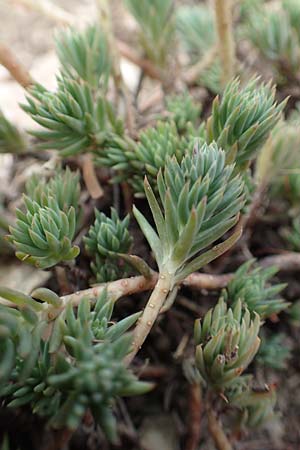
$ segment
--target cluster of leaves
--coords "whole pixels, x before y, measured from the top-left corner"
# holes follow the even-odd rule
[[[254,357],[258,350],[260,342],[258,335],[260,327],[260,318],[258,314],[254,312],[254,319],[252,322],[250,312],[246,309],[243,310],[241,302],[238,302],[233,309],[228,309],[226,304],[221,297],[216,306],[208,311],[205,316],[202,323],[198,319],[195,323],[194,338],[196,346],[196,365],[202,377],[208,385],[217,390],[222,390],[235,382],[236,378],[240,376],[250,363]]]
[[[111,65],[107,39],[100,26],[91,26],[81,33],[71,29],[57,35],[57,52],[61,66],[56,92],[50,92],[37,83],[28,90],[27,103],[22,108],[43,128],[30,132],[41,141],[40,148],[58,150],[64,158],[92,151],[96,164],[114,169],[113,182],[128,181],[137,195],[145,194],[154,220],[153,226],[135,206],[133,212],[153,252],[162,280],[165,274],[171,278],[170,291],[190,274],[206,265],[230,248],[240,236],[240,227],[222,242],[215,245],[237,223],[245,202],[245,190],[251,197],[252,183],[249,167],[279,121],[285,103],[276,104],[274,88],[253,78],[242,88],[238,79],[229,83],[222,96],[215,99],[208,120],[198,127],[200,108],[187,93],[166,99],[168,118],[141,132],[135,142],[127,136],[123,123],[106,97]],[[111,406],[117,396],[142,394],[152,387],[139,381],[125,367],[123,359],[131,351],[131,337],[125,333],[139,317],[139,313],[112,324],[113,303],[104,292],[93,305],[93,299],[82,299],[77,309],[47,289],[36,290],[31,296],[1,287],[0,295],[15,304],[15,309],[0,304],[0,393],[6,406],[17,407],[28,404],[33,412],[47,418],[53,427],[76,428],[88,408],[111,440],[116,437],[116,425]],[[239,269],[214,308],[208,311],[202,321],[195,322],[196,367],[207,388],[218,394],[222,392],[241,413],[243,423],[254,427],[272,414],[275,400],[274,388],[262,393],[254,390],[244,372],[259,350],[261,320],[286,309],[288,305],[279,295],[284,285],[269,286],[268,282],[275,273],[274,269],[251,269],[251,260]],[[10,240],[16,248],[18,258],[44,269],[75,258],[80,249],[72,243],[80,221],[79,175],[67,170],[48,180],[33,177],[27,184],[23,210],[16,210],[17,222],[10,229]],[[171,0],[126,0],[126,4],[140,26],[140,42],[148,58],[164,71],[171,54],[176,25],[192,64],[214,47],[216,39],[212,13],[206,6],[180,8],[175,17]],[[95,220],[84,240],[86,251],[92,257],[91,268],[97,282],[115,280],[125,275],[128,264],[138,268],[142,265],[129,253],[132,241],[128,231],[129,216],[121,220],[112,208],[111,218],[96,209]],[[267,17],[269,28],[267,39],[264,30],[259,29],[252,41],[282,72],[287,58],[289,73],[297,70],[299,41],[296,45],[294,0],[286,0],[283,28],[279,29],[280,19]],[[16,129],[1,115],[0,120],[0,146],[6,151],[17,152],[23,141]],[[199,80],[217,93],[220,88],[220,66],[217,58]],[[279,342],[269,341],[261,352],[261,358],[270,359]],[[300,250],[300,224],[296,221],[289,241]],[[251,15],[254,8],[245,9],[243,15]],[[276,144],[282,153],[284,139]]]
[[[243,376],[226,391],[226,395],[231,405],[236,408],[237,418],[241,427],[254,428],[260,427],[265,423],[274,418],[274,410],[276,403],[276,393],[275,386],[265,386],[262,388],[258,388],[254,387],[250,376]]]
[[[183,6],[178,8],[176,18],[177,29],[179,40],[185,50],[188,54],[190,59],[190,64],[195,64],[207,55],[215,46],[217,41],[216,36],[213,10],[204,3],[196,6]],[[221,93],[221,69],[218,57],[215,57],[207,67],[200,73],[198,82],[209,89],[214,93]]]
[[[275,89],[269,84],[258,84],[258,80],[254,78],[248,82],[246,86],[241,89],[239,80],[235,80],[228,84],[222,96],[221,100],[217,96],[214,101],[212,108],[212,114],[207,122],[207,131],[206,138],[208,142],[215,141],[222,148],[226,150],[226,159],[228,163],[235,161],[239,171],[243,170],[249,166],[250,162],[256,155],[266,141],[271,131],[279,121],[281,114],[286,102],[283,102],[277,105],[275,98]]]
[[[152,185],[155,184],[156,177],[160,169],[164,167],[168,156],[175,156],[180,162],[188,148],[192,149],[192,141],[188,142],[185,136],[180,136],[178,131],[174,122],[169,122],[159,122],[153,127],[148,128],[140,134],[138,143],[132,143],[124,152],[124,146],[118,145],[110,148],[109,152],[98,152],[96,158],[97,165],[110,167],[117,171],[121,171],[114,178],[115,182],[126,180],[131,185],[138,196],[144,193],[143,180],[146,173]]]
[[[270,194],[274,197],[279,195],[287,199],[293,207],[298,206],[300,195],[300,176],[299,153],[300,146],[299,125],[299,113],[295,111],[291,118],[287,121],[281,121],[271,134],[261,155],[257,162],[256,175],[259,180],[270,186]]]
[[[43,141],[38,147],[42,149],[59,149],[62,156],[68,156],[95,150],[102,147],[113,145],[116,139],[121,141],[124,131],[122,121],[116,118],[111,104],[101,96],[94,100],[92,87],[84,81],[80,81],[61,75],[58,79],[57,92],[50,92],[40,85],[35,85],[29,90],[31,96],[27,96],[28,105],[22,105],[22,108],[38,123],[45,129],[30,131],[32,135]]]
[[[95,90],[101,89],[102,91],[106,92],[111,69],[111,63],[106,35],[99,26],[91,25],[82,32],[72,29],[57,33],[56,38],[56,52],[64,73],[69,77],[73,79],[77,78],[83,80]]]
[[[172,0],[125,0],[125,4],[139,25],[139,39],[142,47],[148,58],[161,68],[165,68],[168,61],[169,61],[174,41],[175,28],[173,10],[173,4]]]
[[[293,250],[299,252],[300,250],[300,217],[297,217],[292,220],[292,227],[288,229],[284,229],[282,233],[284,237],[289,244]]]
[[[40,268],[45,269],[53,266],[61,262],[73,260],[79,253],[79,247],[72,244],[76,229],[76,211],[78,211],[80,189],[79,186],[79,175],[68,170],[57,175],[51,181],[40,180],[36,177],[28,183],[28,192],[23,198],[25,212],[18,208],[16,211],[17,220],[14,226],[10,226],[10,230],[9,241],[16,247],[16,256],[21,260]]]
[[[194,338],[196,346],[195,363],[201,377],[208,389],[224,393],[228,400],[231,407],[238,407],[240,424],[250,426],[258,426],[273,415],[276,397],[274,388],[264,389],[262,393],[252,388],[252,383],[250,375],[242,375],[255,356],[258,363],[278,369],[283,368],[289,355],[289,350],[284,343],[282,335],[272,335],[268,337],[263,333],[261,348],[259,335],[263,319],[281,311],[289,305],[280,298],[273,298],[282,290],[285,285],[268,286],[267,282],[277,271],[273,268],[268,269],[252,268],[254,260],[250,260],[239,268],[225,290],[222,293],[217,305],[206,313],[203,320],[198,319],[195,323]],[[226,305],[230,301],[231,309]]]
[[[257,313],[263,319],[279,313],[281,311],[286,309],[290,304],[286,302],[279,295],[282,290],[286,287],[286,284],[276,284],[272,286],[268,286],[269,280],[276,274],[278,270],[276,267],[272,267],[264,269],[260,267],[252,268],[254,261],[250,260],[242,265],[236,272],[233,279],[229,283],[227,287],[223,292],[224,299],[234,307],[239,302],[252,313]]]
[[[17,154],[21,153],[25,150],[26,146],[25,142],[23,137],[19,131],[5,116],[0,109],[0,153],[10,153]]]
[[[130,351],[131,336],[125,333],[137,320],[139,313],[129,316],[117,323],[112,324],[113,302],[107,298],[105,289],[92,307],[89,298],[82,299],[76,314],[71,303],[65,306],[60,298],[51,291],[41,288],[32,293],[32,297],[2,287],[0,291],[1,296],[15,303],[19,309],[9,308],[1,305],[0,313],[1,333],[0,384],[0,395],[8,407],[18,407],[29,404],[34,413],[46,418],[52,426],[59,428],[65,427],[76,429],[87,409],[90,409],[95,419],[102,427],[109,439],[113,440],[116,436],[116,425],[112,410],[113,401],[117,396],[137,395],[148,391],[151,387],[150,383],[139,382],[133,374],[124,367],[123,358]],[[56,317],[53,325],[50,319]]]
[[[118,258],[123,255],[128,253],[130,249],[133,240],[128,231],[129,219],[129,214],[121,221],[115,209],[111,208],[111,219],[101,212],[95,209],[95,214],[96,218],[94,223],[90,228],[88,233],[84,240],[86,250],[92,257],[91,268],[97,282],[102,282],[115,280],[124,277],[126,273],[126,267],[118,265]]]
[[[256,362],[263,367],[268,367],[272,368],[276,370],[281,370],[286,369],[287,365],[287,361],[291,355],[291,351],[290,347],[286,342],[286,336],[283,332],[278,334],[272,334],[270,335],[262,334],[261,344],[256,358]]]
[[[251,9],[246,22],[246,35],[260,52],[266,60],[272,63],[274,70],[274,75],[278,82],[285,82],[296,77],[298,71],[300,59],[300,42],[299,25],[300,9],[299,2],[292,0],[288,0],[281,2],[281,7],[273,9],[266,5],[260,5],[260,8]]]
[[[171,119],[174,121],[176,126],[179,133],[182,134],[189,132],[189,125],[196,125],[201,113],[202,107],[200,104],[195,103],[191,95],[188,91],[182,93],[177,95],[169,96],[166,99],[166,109],[170,114]]]
[[[174,277],[174,281],[180,281],[194,271],[199,269],[225,251],[226,245],[230,245],[232,237],[218,247],[196,256],[201,250],[206,248],[226,233],[238,221],[238,214],[243,205],[243,184],[239,175],[232,177],[234,166],[225,165],[225,153],[214,144],[208,145],[204,144],[200,147],[196,145],[192,154],[187,154],[179,164],[175,157],[167,160],[164,171],[159,172],[157,178],[157,185],[162,208],[160,207],[153,191],[147,179],[145,179],[145,192],[156,225],[157,233],[141,213],[134,206],[134,214],[155,256],[160,272],[166,271]]]

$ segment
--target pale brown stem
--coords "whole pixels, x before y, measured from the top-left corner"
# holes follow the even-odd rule
[[[207,412],[208,424],[208,428],[211,435],[214,441],[215,445],[218,450],[233,450],[232,446],[229,441],[224,431],[221,423],[217,418],[214,412],[210,407],[208,407]]]
[[[7,46],[0,42],[0,64],[4,66],[8,70],[11,75],[22,87],[26,89],[30,87],[30,86],[34,84],[34,80],[33,79],[25,67],[19,62],[11,51]]]
[[[188,430],[187,432],[188,436],[187,441],[185,446],[185,450],[198,450],[201,432],[202,403],[202,391],[200,383],[194,383],[189,386],[189,411]]]
[[[260,266],[265,267],[273,266],[273,265],[277,267],[279,271],[283,272],[294,271],[300,271],[300,252],[287,252],[279,255],[275,255],[263,258],[259,263]]]
[[[188,276],[183,282],[183,284],[191,288],[200,289],[215,290],[220,289],[226,287],[228,283],[232,278],[234,274],[228,274],[214,275],[206,274],[195,272]]]
[[[157,273],[153,272],[152,277],[147,279],[143,276],[138,276],[130,278],[121,279],[116,281],[100,284],[88,289],[82,290],[66,296],[61,297],[61,299],[65,305],[69,303],[76,307],[84,297],[88,297],[92,300],[96,300],[103,291],[107,288],[108,295],[115,301],[124,296],[153,289],[157,281],[158,277]]]
[[[97,178],[93,161],[92,156],[89,152],[88,154],[83,155],[82,160],[82,166],[83,178],[87,189],[90,195],[93,199],[97,199],[103,197],[104,193],[102,188]]]
[[[98,9],[100,21],[103,27],[107,37],[110,49],[111,56],[112,60],[112,69],[115,86],[117,91],[121,91],[123,95],[125,104],[126,112],[126,123],[128,131],[131,136],[135,136],[135,116],[132,103],[131,97],[127,87],[123,79],[120,67],[120,56],[112,27],[112,21],[110,8],[110,4],[109,0],[97,0]]]
[[[64,25],[73,25],[75,22],[75,17],[52,2],[48,0],[13,0],[14,4],[19,4],[38,12],[42,14],[57,23]]]
[[[144,310],[143,315],[139,319],[136,326],[133,334],[132,351],[126,357],[124,361],[126,365],[129,365],[143,344],[145,340],[153,326],[162,307],[171,289],[172,277],[168,272],[164,272],[159,275],[158,281],[150,297]]]
[[[93,286],[94,287],[79,291],[69,295],[63,296],[61,298],[64,304],[71,302],[76,307],[85,296],[91,299],[97,299],[106,287],[109,295],[116,301],[121,297],[153,289],[158,281],[158,273],[153,271],[150,278],[146,278],[143,276],[137,276],[118,280],[111,282]],[[229,282],[233,275],[232,274],[220,275],[211,275],[200,273],[194,273],[185,279],[183,283],[187,286],[197,289],[215,290],[226,286],[226,280]]]
[[[184,81],[189,85],[194,84],[199,78],[204,71],[211,66],[215,59],[218,52],[218,48],[216,45],[212,47],[207,51],[199,62],[189,68],[184,76]]]
[[[137,54],[124,42],[117,40],[116,39],[117,46],[119,51],[121,55],[129,61],[141,68],[144,73],[151,78],[159,80],[163,79],[162,78],[161,74],[155,66],[148,60],[144,58],[142,58]]]
[[[76,17],[49,1],[47,0],[13,0],[14,3],[22,5],[38,12],[42,14],[57,23],[61,25],[74,25],[76,22]],[[126,43],[119,40],[115,39],[116,45],[121,56],[125,58],[129,61],[141,68],[145,74],[151,78],[159,80],[163,79],[162,78],[160,72],[153,65],[149,60],[140,57],[134,50],[129,47]]]
[[[222,82],[224,86],[234,77],[236,68],[235,53],[235,46],[233,34],[232,13],[233,5],[232,0],[214,0],[215,8],[215,16],[216,28],[218,37],[218,41],[219,55],[221,62],[223,71]]]

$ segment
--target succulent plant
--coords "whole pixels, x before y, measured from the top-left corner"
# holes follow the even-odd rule
[[[98,24],[96,25],[91,25],[81,32],[72,28],[61,31],[56,35],[56,52],[64,73],[71,78],[79,78],[83,80],[94,89],[102,88],[106,92],[111,68],[111,62],[108,48],[107,37]]]
[[[76,229],[76,211],[72,203],[74,203],[78,211],[78,204],[77,202],[79,194],[78,176],[66,170],[65,174],[59,175],[47,183],[43,179],[39,184],[36,178],[29,183],[27,188],[30,195],[24,195],[23,199],[25,212],[19,209],[16,210],[17,221],[15,225],[9,228],[10,231],[9,240],[16,248],[16,256],[20,259],[43,269],[49,268],[61,262],[73,260],[79,253],[79,247],[71,245],[74,237]]]
[[[128,231],[129,219],[129,214],[121,221],[115,209],[111,208],[111,219],[101,212],[95,209],[95,214],[96,218],[94,224],[90,228],[88,234],[84,239],[86,251],[93,257],[91,264],[92,270],[96,278],[97,282],[111,281],[121,277],[126,271],[126,267],[121,267],[117,265],[117,258],[124,254],[127,254],[131,246],[133,240]]]
[[[29,91],[30,96],[26,96],[28,104],[20,105],[28,114],[45,129],[30,131],[32,135],[43,141],[38,147],[42,149],[59,149],[62,156],[74,155],[88,151],[93,151],[111,145],[123,135],[123,120],[117,119],[109,102],[101,96],[94,100],[91,86],[85,82],[72,79],[64,75],[59,75],[57,92],[50,92],[40,85],[35,84]]]
[[[56,199],[59,209],[65,211],[72,207],[75,209],[77,218],[79,216],[80,210],[80,177],[79,172],[72,172],[67,166],[66,170],[60,171],[55,175],[47,180],[36,174],[34,174],[26,181],[26,195],[32,200],[44,206],[48,206],[49,197],[53,197]]]
[[[214,25],[213,11],[204,4],[200,4],[196,6],[182,6],[178,8],[176,16],[176,24],[180,40],[186,50],[189,54],[192,62],[197,62],[205,53],[205,52],[215,44],[217,38]]]
[[[81,301],[76,315],[70,302],[58,315],[48,338],[48,332],[42,336],[42,331],[49,323],[42,318],[43,305],[32,298],[7,289],[1,289],[0,294],[6,298],[15,301],[22,310],[16,310],[1,306],[0,315],[2,337],[1,344],[4,350],[1,354],[0,370],[1,374],[0,395],[8,406],[14,408],[30,404],[33,412],[48,419],[51,425],[58,428],[65,427],[73,429],[77,427],[88,407],[111,441],[116,438],[115,420],[112,411],[113,400],[118,396],[136,395],[147,392],[153,386],[149,383],[139,382],[133,374],[124,367],[123,357],[130,351],[131,339],[130,335],[124,334],[137,320],[139,313],[127,317],[119,322],[112,325],[110,320],[113,312],[113,302],[107,298],[107,293],[104,289],[93,307],[87,298]],[[41,289],[32,294],[41,299],[47,299],[53,302],[53,311],[63,304],[53,292]],[[11,342],[10,346],[5,346],[5,342]],[[3,382],[8,378],[10,382]],[[35,327],[39,329],[38,335]]]
[[[294,13],[289,14],[286,9],[274,10],[268,10],[267,6],[258,10],[254,10],[248,17],[247,30],[247,36],[266,59],[274,64],[275,72],[278,82],[286,82],[297,71],[300,58],[300,44],[296,29],[292,26],[291,17],[293,21]],[[289,13],[293,9],[292,5],[289,5]]]
[[[296,251],[300,251],[300,218],[298,217],[297,217],[292,220],[292,227],[283,229],[282,233],[287,242],[291,245],[292,249]]]
[[[132,187],[137,197],[144,195],[143,179],[146,174],[150,183],[154,187],[156,183],[156,177],[160,168],[164,167],[168,156],[176,156],[177,160],[180,162],[187,151],[192,149],[194,144],[194,140],[199,139],[204,140],[204,128],[195,129],[188,125],[189,139],[184,135],[181,137],[174,122],[172,120],[166,122],[158,121],[156,125],[141,132],[138,143],[131,142],[110,147],[109,151],[100,151],[96,153],[96,164],[100,166],[112,167],[117,173],[113,178],[113,182],[127,181]]]
[[[5,116],[0,109],[0,153],[9,153],[18,154],[24,152],[26,145],[23,137],[19,131]]]
[[[237,378],[241,375],[251,362],[258,350],[260,343],[258,335],[260,327],[260,317],[254,312],[254,319],[251,321],[251,314],[247,309],[243,310],[241,302],[239,300],[233,309],[229,309],[221,296],[216,306],[207,312],[202,322],[198,319],[195,323],[194,336],[196,347],[196,365],[202,377],[208,385],[214,389],[222,391],[236,381]]]
[[[148,58],[161,68],[165,67],[169,57],[174,41],[172,38],[174,34],[175,30],[173,12],[173,4],[172,0],[125,0],[125,4],[139,25],[139,39],[142,47]]]
[[[254,388],[248,381],[241,380],[241,383],[237,383],[237,385],[233,387],[231,391],[225,392],[231,405],[236,407],[237,411],[239,412],[238,417],[241,427],[246,427],[255,428],[260,427],[267,422],[273,419],[275,416],[274,410],[276,402],[276,391],[274,385],[268,386],[266,385],[262,388]]]
[[[233,166],[225,165],[225,153],[214,144],[209,146],[205,144],[200,147],[196,145],[192,154],[187,154],[179,164],[175,157],[167,160],[164,171],[160,171],[157,177],[157,184],[162,207],[160,207],[149,183],[145,179],[145,191],[153,216],[157,230],[157,234],[138,209],[134,207],[134,214],[154,253],[159,269],[161,273],[165,271],[172,275],[177,282],[217,257],[218,252],[217,247],[200,255],[196,256],[200,251],[206,248],[226,233],[237,221],[239,212],[243,205],[243,185],[239,176],[232,177]]]
[[[213,103],[212,113],[207,122],[207,142],[216,141],[218,145],[226,151],[226,158],[229,163],[235,160],[236,166],[240,171],[247,168],[251,161],[268,138],[270,132],[279,121],[285,101],[277,105],[275,98],[275,91],[270,84],[266,85],[264,84],[258,85],[258,79],[253,79],[244,87],[240,88],[240,83],[237,79],[228,84],[221,98],[216,97]]]
[[[188,123],[196,124],[197,120],[199,119],[202,107],[200,104],[196,104],[193,100],[192,96],[188,92],[184,92],[178,95],[168,96],[166,99],[166,106],[167,110],[170,114],[172,120],[175,122],[178,132],[181,133],[188,131]]]
[[[279,294],[287,285],[283,283],[273,285],[269,285],[269,281],[278,271],[277,267],[272,267],[264,269],[259,267],[256,268],[252,268],[254,260],[250,260],[242,265],[236,272],[233,279],[228,284],[227,288],[223,292],[224,299],[231,305],[234,307],[240,301],[251,313],[256,312],[261,318],[266,318],[278,313],[288,308],[289,304],[282,299]]]
[[[256,359],[257,364],[263,367],[268,367],[272,368],[276,370],[283,370],[287,368],[287,362],[291,355],[291,348],[286,339],[286,334],[282,333],[276,334],[272,334],[268,335],[264,333],[262,336],[261,343]]]

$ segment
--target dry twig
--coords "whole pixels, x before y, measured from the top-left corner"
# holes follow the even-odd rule
[[[12,52],[7,46],[0,42],[0,64],[4,66],[8,70],[11,75],[22,87],[26,89],[30,87],[35,82],[27,70],[16,58]]]

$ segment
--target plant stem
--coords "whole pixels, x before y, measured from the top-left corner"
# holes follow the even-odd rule
[[[16,3],[22,5],[40,13],[57,23],[64,25],[71,25],[75,23],[74,17],[69,13],[52,2],[48,0],[12,0]]]
[[[232,450],[232,446],[229,441],[224,431],[221,423],[217,418],[214,412],[211,407],[210,405],[207,409],[208,427],[210,433],[218,450]]]
[[[187,286],[191,288],[200,289],[215,290],[220,289],[226,287],[228,283],[233,277],[232,273],[216,275],[204,274],[197,272],[195,272],[190,275],[183,281],[183,285]]]
[[[125,364],[129,365],[141,347],[149,333],[156,320],[163,305],[171,289],[172,281],[173,277],[167,272],[163,272],[159,274],[159,278],[157,283],[150,297],[144,310],[143,314],[138,321],[137,325],[134,331],[133,340],[132,344],[133,348],[131,352],[125,359]]]
[[[123,94],[126,111],[126,123],[128,131],[130,136],[134,136],[135,132],[135,113],[133,108],[131,96],[125,83],[121,72],[120,63],[120,56],[116,42],[112,26],[112,22],[110,4],[109,0],[97,0],[97,5],[99,14],[100,22],[106,34],[111,55],[112,65],[112,72],[115,85],[117,92],[121,92]]]
[[[129,61],[137,66],[148,76],[153,79],[160,80],[161,82],[162,76],[160,71],[154,66],[150,60],[141,57],[133,51],[134,50],[124,42],[116,39],[117,46],[121,55]]]
[[[203,407],[202,396],[202,391],[200,383],[194,383],[189,385],[189,405],[188,428],[188,436],[187,441],[185,446],[185,450],[197,450],[199,446],[201,431],[202,405]]]
[[[184,81],[189,85],[193,85],[199,78],[202,73],[208,68],[211,66],[215,59],[218,52],[218,49],[216,45],[215,45],[209,49],[199,61],[188,69],[184,77]]]
[[[153,272],[151,278],[146,278],[143,276],[138,276],[119,280],[94,286],[94,287],[76,292],[72,294],[60,297],[64,305],[66,305],[71,302],[73,306],[77,306],[84,297],[88,297],[92,300],[96,300],[103,291],[107,288],[108,295],[115,301],[119,299],[120,297],[133,294],[138,292],[142,292],[148,290],[153,289],[157,281],[158,275],[157,273]]]
[[[0,42],[0,64],[4,66],[8,70],[11,75],[22,87],[26,89],[33,85],[34,81],[31,76],[27,70],[15,57],[11,51],[7,46]]]
[[[235,58],[235,47],[233,34],[232,15],[232,11],[233,7],[232,0],[214,0],[215,6],[215,16],[216,28],[218,36],[219,54],[222,66],[223,71],[222,80],[222,84],[225,85],[234,77],[235,73],[235,67],[236,63]]]
[[[92,156],[90,153],[89,153],[82,156],[82,164],[83,178],[85,182],[86,187],[91,197],[91,198],[96,199],[103,197],[104,193],[104,192],[97,178]]]

